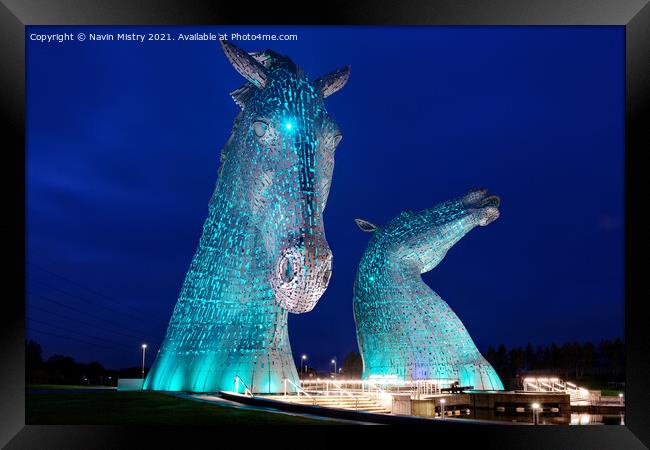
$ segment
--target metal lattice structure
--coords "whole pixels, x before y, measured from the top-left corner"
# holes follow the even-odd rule
[[[422,281],[421,275],[437,266],[451,247],[476,226],[485,226],[499,217],[499,198],[482,189],[470,191],[467,195],[419,212],[405,211],[384,226],[379,227],[361,219],[355,221],[362,230],[373,234],[359,265],[354,286],[354,313],[358,342],[364,365],[363,378],[376,377],[396,377],[402,380],[458,380],[462,386],[472,386],[476,389],[502,390],[503,386],[497,374],[477,349],[464,325],[448,305]]]
[[[230,94],[242,110],[235,119],[232,133],[221,153],[221,166],[199,244],[188,271],[161,348],[145,381],[144,389],[203,392],[234,389],[235,384],[257,393],[283,392],[285,378],[298,385],[298,377],[290,347],[287,328],[288,312],[304,313],[313,309],[328,285],[332,268],[332,255],[325,237],[322,215],[328,196],[334,164],[334,151],[342,135],[324,107],[324,99],[342,87],[349,77],[349,66],[312,81],[288,58],[271,51],[248,54],[227,41],[222,41],[222,47],[233,66],[248,82]]]

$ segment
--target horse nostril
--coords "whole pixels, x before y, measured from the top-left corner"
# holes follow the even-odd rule
[[[497,195],[492,195],[482,200],[481,205],[481,207],[498,207],[500,204],[500,199]]]
[[[282,280],[286,283],[290,282],[295,276],[295,271],[293,266],[289,258],[285,256],[282,261],[280,267],[280,276]]]
[[[328,284],[331,277],[331,275],[332,271],[330,269],[326,269],[323,274],[323,284],[326,285]]]

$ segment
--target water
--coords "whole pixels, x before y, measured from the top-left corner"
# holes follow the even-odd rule
[[[578,413],[542,413],[539,418],[539,425],[625,425],[625,414],[622,412],[618,414],[600,414]],[[452,411],[446,411],[446,415],[451,418],[465,418],[487,420],[502,422],[517,423],[533,423],[532,414],[527,413],[509,414],[500,413],[493,410],[483,409],[476,409],[472,411],[468,408],[460,408],[460,410]]]
[[[569,425],[625,425],[624,419],[625,415],[624,413],[616,414],[607,414],[603,415],[583,413],[573,413],[572,412]]]

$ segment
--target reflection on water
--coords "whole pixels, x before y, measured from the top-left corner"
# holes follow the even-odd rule
[[[571,413],[570,425],[592,425],[596,424],[615,425],[625,425],[624,418],[624,412],[617,415],[613,414],[607,415],[603,415],[583,413]]]
[[[614,414],[599,414],[579,413],[563,414],[558,412],[553,414],[540,414],[539,421],[539,425],[625,425],[624,417],[624,413]],[[533,423],[532,414],[523,413],[517,414],[505,414],[486,409],[477,409],[473,410],[467,409],[450,411],[445,411],[445,415],[449,417],[464,418],[471,418],[516,423]]]

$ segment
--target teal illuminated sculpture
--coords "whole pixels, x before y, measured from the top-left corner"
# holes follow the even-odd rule
[[[328,285],[332,268],[332,255],[325,237],[322,217],[329,191],[334,163],[334,151],[341,138],[338,128],[325,109],[323,100],[341,88],[349,77],[349,66],[312,81],[288,58],[271,51],[248,54],[227,41],[220,42],[232,65],[248,82],[230,94],[242,110],[235,119],[232,134],[222,150],[219,174],[197,250],[190,265],[162,345],[144,384],[144,389],[200,392],[244,390],[244,386],[256,393],[270,393],[295,390],[298,378],[290,347],[287,328],[287,312],[304,313],[313,309]]]
[[[479,352],[461,321],[448,305],[422,281],[421,275],[437,266],[451,247],[476,226],[484,226],[499,218],[499,198],[488,194],[487,189],[472,190],[464,196],[418,212],[405,211],[384,226],[378,227],[364,220],[355,220],[362,230],[373,234],[359,265],[354,286],[354,314],[358,342],[363,361],[363,378],[392,377],[408,381],[419,380],[458,381],[461,385],[483,390],[504,390],[501,381],[492,367]]]

